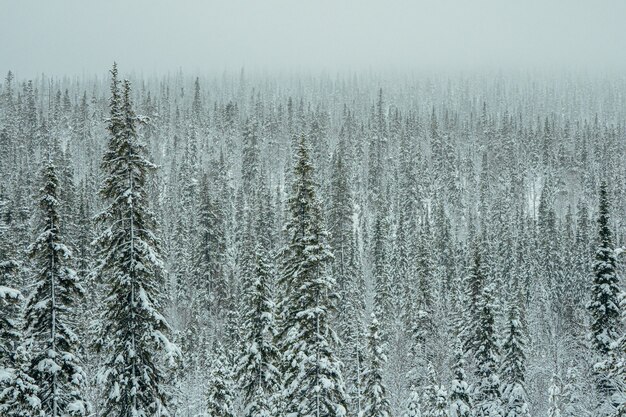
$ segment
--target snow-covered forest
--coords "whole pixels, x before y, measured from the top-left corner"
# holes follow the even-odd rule
[[[626,82],[623,75],[539,72],[497,73],[359,72],[342,74],[233,72],[211,75],[179,72],[165,76],[140,76],[115,66],[98,76],[22,79],[8,72],[0,84],[0,416],[110,416],[311,417],[547,417],[626,416],[626,300],[623,285],[626,237]]]

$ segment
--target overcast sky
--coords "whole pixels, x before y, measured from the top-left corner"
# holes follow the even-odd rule
[[[147,75],[180,69],[190,72],[236,69],[290,70],[433,69],[445,68],[460,69],[561,68],[615,70],[626,69],[626,1],[622,0],[344,0],[98,0],[0,0],[0,71],[14,70],[21,79],[41,74],[56,75],[103,74],[115,59],[124,72],[137,71]]]

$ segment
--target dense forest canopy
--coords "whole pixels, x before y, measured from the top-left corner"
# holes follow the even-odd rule
[[[177,73],[161,77],[121,76],[116,66],[104,77],[18,79],[10,71],[0,85],[0,414],[10,416],[209,416],[232,417],[551,416],[626,416],[626,310],[623,281],[626,240],[626,79],[619,75],[545,72],[272,74],[238,72],[209,75]]]

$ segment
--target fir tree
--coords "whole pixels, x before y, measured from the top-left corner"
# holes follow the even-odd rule
[[[450,403],[449,417],[472,417],[472,402],[470,396],[470,390],[467,381],[464,367],[465,363],[461,344],[460,340],[457,344],[455,355],[455,362],[453,372],[453,378],[450,389],[451,391],[449,399]]]
[[[272,298],[273,278],[273,269],[262,246],[258,244],[255,252],[256,266],[251,284],[244,296],[244,302],[248,309],[244,314],[242,326],[244,330],[244,351],[239,359],[238,370],[238,379],[241,387],[244,404],[244,417],[269,417],[276,414],[274,396],[278,393],[280,386],[280,379],[277,366],[280,358],[279,352],[274,343],[276,335],[274,316],[275,305]]]
[[[163,297],[160,292],[163,285],[162,264],[154,217],[147,207],[146,182],[148,172],[155,166],[146,159],[144,146],[140,141],[136,130],[137,120],[132,107],[129,81],[124,82],[123,92],[120,97],[117,69],[114,65],[112,75],[108,148],[103,158],[102,167],[106,175],[100,194],[109,204],[98,217],[105,229],[98,239],[100,247],[100,262],[98,272],[107,285],[107,296],[104,302],[104,311],[99,348],[106,356],[99,378],[106,392],[105,414],[113,416],[125,417],[148,416],[165,416],[169,414],[167,410],[168,394],[159,351],[163,351],[170,360],[179,355],[179,349],[169,341],[166,335],[170,327],[159,311]]]
[[[461,334],[465,351],[472,359],[476,354],[478,347],[479,340],[478,340],[480,320],[480,303],[481,293],[485,284],[485,279],[480,250],[477,248],[473,248],[474,253],[470,261],[469,272],[466,279],[466,283],[465,296],[467,304],[465,311],[465,319]]]
[[[297,151],[291,195],[288,202],[290,219],[286,227],[288,241],[283,256],[283,271],[281,280],[284,296],[282,312],[283,392],[284,412],[294,417],[314,416],[344,416],[346,412],[344,385],[339,362],[334,351],[339,341],[331,325],[331,315],[334,309],[334,280],[329,274],[329,263],[334,258],[326,241],[327,234],[322,225],[321,210],[316,194],[308,148],[302,136]]]
[[[356,247],[356,237],[352,236],[352,244],[349,249],[350,257],[343,269],[347,277],[346,288],[344,295],[344,312],[342,316],[343,352],[344,374],[348,382],[349,407],[348,412],[355,416],[359,416],[363,412],[364,402],[363,394],[364,386],[364,374],[366,366],[366,330],[364,325],[365,305],[364,295],[365,286]]]
[[[548,392],[549,396],[549,400],[548,417],[562,417],[561,406],[561,399],[562,395],[561,393],[562,387],[562,383],[560,379],[557,375],[553,374]]]
[[[19,308],[18,304],[23,298],[20,291],[12,288],[9,277],[18,269],[18,264],[11,260],[0,260],[0,374],[6,369],[11,367],[11,359],[16,343],[21,337],[20,327],[18,322]],[[0,388],[2,383],[0,381]]]
[[[609,224],[610,216],[609,212],[610,206],[606,182],[603,182],[600,187],[599,197],[598,228],[598,245],[595,256],[595,261],[593,265],[594,277],[591,289],[591,299],[587,306],[592,320],[590,329],[592,345],[598,357],[597,369],[598,391],[602,401],[610,396],[613,389],[609,379],[605,377],[602,369],[606,366],[613,344],[619,337],[620,324],[619,322],[621,314],[619,300],[620,293],[619,280],[616,270],[616,258]]]
[[[609,371],[609,376],[614,383],[616,388],[616,399],[615,403],[616,408],[615,417],[626,417],[626,334],[623,334],[617,343]],[[621,307],[622,309],[622,321],[626,324],[626,293],[622,293]]]
[[[404,417],[422,417],[421,411],[420,404],[420,396],[417,388],[414,384],[410,389],[409,398],[404,415]]]
[[[525,379],[526,356],[525,351],[526,340],[525,335],[525,322],[519,306],[520,302],[518,297],[513,297],[509,307],[509,313],[506,338],[502,348],[503,352],[501,376],[503,389],[502,390],[503,404],[506,417],[530,417],[526,396]]]
[[[479,380],[477,388],[476,407],[476,417],[502,417],[503,413],[501,401],[500,380],[498,373],[499,355],[498,346],[496,338],[495,319],[495,310],[496,306],[493,295],[493,284],[488,284],[482,291],[479,303],[479,317],[475,358],[477,367],[476,373]]]
[[[4,219],[0,217],[0,403],[7,407],[14,395],[20,396],[12,391],[20,387],[21,381],[14,379],[16,372],[19,379],[20,364],[16,362],[17,357],[16,346],[23,338],[19,321],[20,311],[20,305],[23,300],[21,292],[13,288],[15,275],[19,272],[19,264],[10,258],[7,237],[7,229],[4,224]],[[4,208],[4,201],[0,199],[0,209]],[[4,210],[0,210],[0,215],[4,216]],[[0,410],[7,410],[0,405]],[[22,378],[29,378],[25,374]],[[10,83],[10,72],[8,79]]]
[[[228,360],[220,344],[215,349],[214,357],[210,364],[210,371],[207,383],[208,388],[207,397],[207,405],[206,410],[209,417],[235,417],[234,402],[234,395],[233,388],[232,373],[228,365]]]
[[[41,400],[42,411],[51,417],[70,416],[84,416],[89,412],[81,391],[85,382],[85,376],[78,357],[80,346],[78,336],[74,333],[75,321],[71,310],[83,296],[84,291],[74,270],[67,267],[71,259],[71,252],[63,242],[60,226],[59,203],[59,182],[54,165],[50,164],[43,169],[43,185],[40,191],[39,207],[40,211],[40,233],[29,250],[34,266],[34,287],[26,305],[24,324],[25,328],[24,335],[31,343],[31,363],[29,374],[39,387],[38,395]]]
[[[428,384],[424,387],[423,400],[424,405],[422,413],[423,417],[447,417],[449,409],[446,389],[438,381],[431,363],[428,363]]]
[[[379,329],[379,324],[375,314],[372,314],[368,337],[368,368],[364,375],[364,399],[366,404],[362,413],[363,417],[391,417],[391,409],[389,401],[387,397],[387,390],[383,382],[382,372],[386,361],[386,356],[384,353],[384,348]]]
[[[30,348],[26,343],[18,347],[12,355],[12,360],[16,367],[11,372],[0,375],[0,408],[0,414],[7,417],[45,417],[50,416],[42,410],[40,398],[38,396],[39,389],[34,380],[29,374],[31,359],[29,352]]]

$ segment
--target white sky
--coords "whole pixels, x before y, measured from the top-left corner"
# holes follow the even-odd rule
[[[231,69],[295,70],[430,69],[535,69],[554,68],[614,70],[626,70],[626,0],[323,0],[0,0],[0,72],[14,70],[21,79],[41,74],[56,75],[103,74],[116,59],[123,72],[134,71],[150,74],[182,69],[187,72],[220,71]]]

